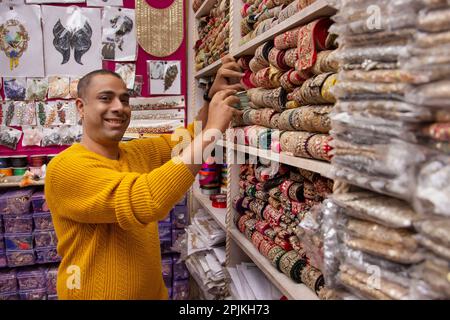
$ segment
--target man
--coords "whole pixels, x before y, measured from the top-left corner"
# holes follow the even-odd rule
[[[81,143],[75,144],[54,158],[48,166],[46,178],[45,194],[52,216],[58,240],[58,253],[63,257],[58,272],[57,292],[60,299],[167,299],[168,295],[162,278],[161,261],[157,222],[163,219],[188,190],[201,166],[193,162],[194,154],[211,142],[204,138],[207,129],[217,129],[222,132],[227,128],[232,117],[237,111],[230,106],[239,101],[234,95],[241,85],[231,85],[228,81],[230,77],[238,78],[242,76],[236,63],[232,58],[226,57],[210,90],[211,102],[203,107],[197,118],[204,123],[204,129],[179,156],[171,159],[171,149],[178,143],[171,140],[171,135],[163,135],[124,143],[120,142],[129,124],[131,113],[127,89],[121,78],[117,74],[104,70],[95,71],[82,78],[78,85],[78,97],[76,104],[82,120],[83,132]]]

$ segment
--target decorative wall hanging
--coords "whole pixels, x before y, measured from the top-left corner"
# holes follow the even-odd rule
[[[180,46],[182,42],[184,34],[183,29],[184,24],[183,13],[183,0],[174,0],[170,6],[164,9],[159,9],[151,7],[145,0],[136,0],[137,39],[142,48],[148,53],[157,57],[164,57],[173,54]]]
[[[66,7],[42,6],[43,15],[44,35],[45,59],[46,63],[45,67],[47,75],[63,74],[71,76],[81,76],[89,72],[97,69],[101,69],[102,65],[100,44],[101,40],[101,22],[100,9],[92,8],[81,8],[74,6]]]
[[[34,5],[22,6],[12,6],[8,4],[0,4],[0,67],[0,76],[9,77],[19,76],[44,77],[42,34],[40,22],[41,16],[40,6]]]
[[[153,61],[151,60],[147,62],[148,73],[150,76],[149,82],[150,86],[149,90],[151,94],[181,94],[181,65],[180,61]]]
[[[126,85],[127,89],[133,89],[134,87],[136,65],[132,63],[117,63],[115,67],[115,72],[119,74],[122,78]]]
[[[136,61],[136,54],[137,46],[136,39],[135,16],[135,12],[133,9],[115,8],[108,7],[103,10],[102,27],[102,56],[104,60],[125,61]]]
[[[87,4],[87,6],[92,7],[105,7],[110,6],[119,7],[123,7],[123,0],[86,0]]]

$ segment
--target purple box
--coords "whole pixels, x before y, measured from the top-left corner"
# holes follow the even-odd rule
[[[15,234],[6,234],[4,235],[5,241],[5,245],[7,250],[29,250],[33,249],[33,240],[32,242],[33,237],[32,233],[19,233]]]
[[[162,259],[162,273],[163,277],[168,277],[172,278],[172,257],[170,256],[164,256]]]
[[[172,286],[172,300],[187,300],[189,296],[189,280],[179,280],[177,281],[173,281]]]
[[[172,229],[172,242],[174,245],[179,236],[185,234],[185,230],[183,229]]]
[[[21,300],[46,300],[47,298],[46,289],[44,288],[40,288],[42,289],[35,289],[23,291],[19,291],[20,299]]]
[[[51,294],[47,295],[47,300],[58,300],[58,298],[57,294],[52,294],[50,295]]]
[[[36,254],[36,263],[40,264],[57,262],[61,261],[61,257],[58,255],[56,247],[48,247],[46,248],[40,248],[35,250]]]
[[[33,229],[33,219],[32,215],[5,215],[3,221],[4,219],[4,227],[5,233],[31,233]]]
[[[173,271],[173,276],[174,280],[181,280],[188,279],[189,277],[189,272],[184,262],[180,260],[178,256],[174,255],[173,259],[173,263],[172,267]]]
[[[188,216],[187,207],[185,206],[177,206],[173,208],[172,213],[172,223],[175,227],[176,228],[183,228],[187,226],[188,224]]]
[[[54,230],[54,226],[52,220],[51,214],[49,213],[33,213],[33,217],[35,228],[35,230]]]
[[[186,194],[185,194],[176,205],[177,206],[185,206],[187,201],[187,197]]]
[[[7,250],[6,253],[9,268],[10,267],[15,267],[20,266],[33,265],[35,262],[35,258],[34,251],[32,250]]]
[[[4,228],[3,217],[0,213],[0,233],[3,233],[4,232]]]
[[[17,292],[10,292],[8,293],[0,293],[0,301],[11,300],[19,300],[19,296]]]
[[[34,189],[19,189],[17,190],[9,191],[0,195],[0,214],[8,215],[9,214],[26,214],[30,212],[31,201],[31,197]]]
[[[5,250],[5,243],[4,236],[1,232],[0,234],[0,250]]]
[[[160,239],[164,238],[168,238],[171,237],[172,224],[164,222],[159,222],[158,225],[159,237]]]
[[[55,231],[49,231],[36,231],[33,233],[34,237],[35,244],[35,248],[39,248],[54,247],[57,245],[57,239]]]
[[[46,284],[47,294],[50,295],[56,295],[57,289],[57,277],[58,269],[55,267],[51,267],[53,268],[48,268],[45,273],[46,275]]]
[[[17,280],[19,287],[19,291],[24,291],[41,288],[45,288],[46,284],[45,273],[43,269],[40,268],[36,269],[20,270],[17,274]]]
[[[172,277],[163,277],[163,281],[164,281],[166,287],[169,288],[172,286]]]
[[[7,262],[6,255],[5,251],[2,249],[0,249],[0,268],[5,267],[7,266]]]
[[[32,194],[31,200],[33,212],[48,212],[49,210],[48,206],[45,199],[44,191],[38,191]]]
[[[160,239],[160,243],[161,253],[170,253],[171,251],[172,244],[171,239],[171,237],[167,238],[164,238]]]
[[[4,293],[13,292],[17,291],[18,285],[17,287],[16,272],[12,270],[10,271],[0,271],[0,293]]]

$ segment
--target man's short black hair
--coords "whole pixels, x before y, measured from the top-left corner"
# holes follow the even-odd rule
[[[92,78],[98,75],[110,75],[122,80],[121,76],[118,74],[112,71],[104,69],[100,69],[90,72],[82,77],[79,81],[77,87],[77,91],[78,97],[83,98],[85,97],[86,93],[86,89],[87,89]]]

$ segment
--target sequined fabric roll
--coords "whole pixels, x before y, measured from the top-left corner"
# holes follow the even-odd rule
[[[280,50],[274,47],[270,51],[268,56],[268,60],[271,65],[276,67],[277,69],[285,71],[290,69],[290,68],[285,62],[285,52],[284,50]]]
[[[335,51],[329,50],[324,51],[318,52],[316,61],[313,66],[312,65],[311,72],[316,75],[317,75],[330,72],[337,73],[338,71],[338,61],[334,58],[333,53]]]
[[[298,52],[297,48],[293,48],[286,50],[284,56],[284,63],[291,68],[295,68],[296,64],[298,60]]]
[[[329,161],[331,160],[331,156],[330,152],[332,149],[329,143],[331,141],[331,137],[329,135],[321,134],[317,134],[300,131],[297,132],[293,131],[287,131],[282,133],[280,140],[281,150],[300,157],[310,158]]]
[[[274,45],[276,49],[282,50],[286,49],[295,48],[297,47],[298,39],[299,32],[301,27],[296,28],[283,33],[279,35],[274,38]]]
[[[335,75],[331,73],[327,73],[325,74],[321,74],[305,81],[300,88],[295,89],[292,94],[292,99],[298,101],[301,105],[315,104],[313,105],[321,104],[334,103],[335,99],[330,92],[331,88],[335,85],[336,81]],[[327,81],[328,78],[330,78],[328,82]]]

